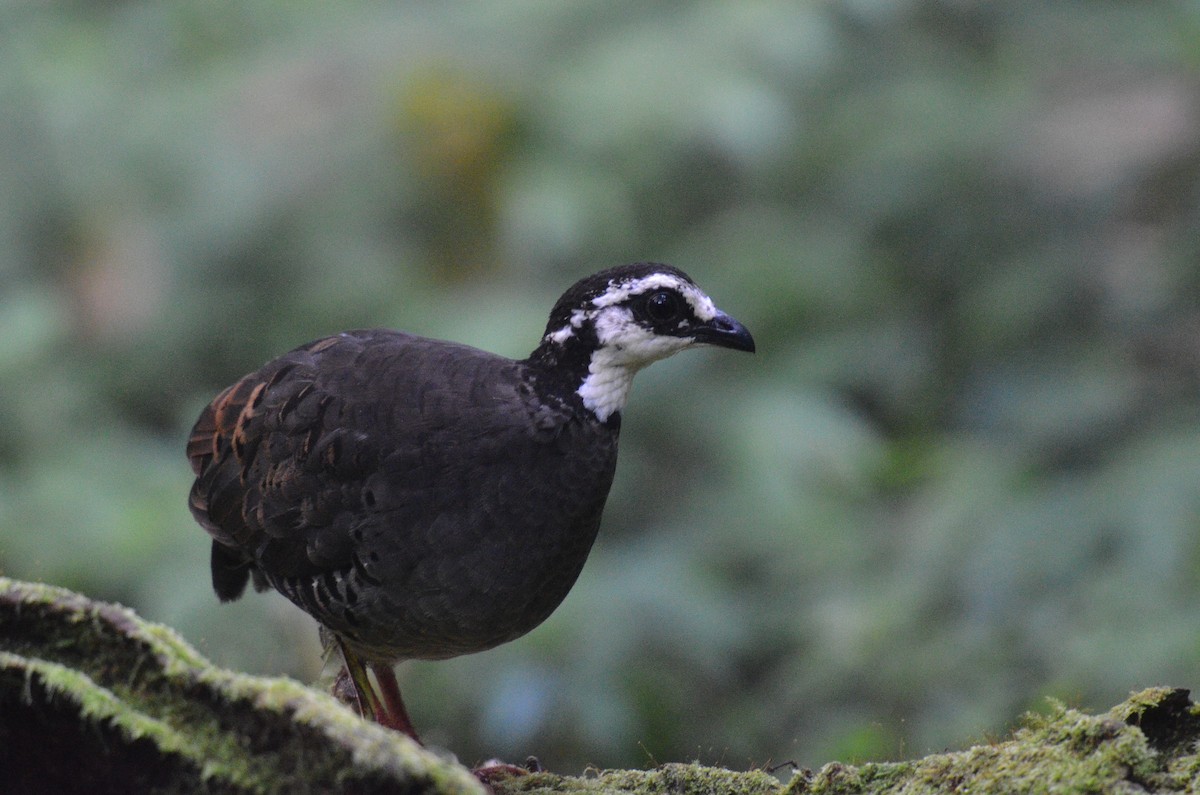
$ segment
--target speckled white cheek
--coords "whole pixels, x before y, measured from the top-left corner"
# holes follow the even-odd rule
[[[569,324],[547,335],[548,339],[558,344],[563,344],[574,335],[575,328]]]
[[[576,333],[583,323],[592,314],[581,310],[574,310],[569,324],[562,327],[546,335],[546,338],[558,344],[563,344]]]
[[[634,375],[642,368],[655,361],[668,357],[692,344],[691,338],[656,335],[636,322],[628,309],[621,307],[606,307],[595,316],[595,327],[601,347],[593,352],[589,365],[589,373],[577,391],[586,407],[602,421],[623,408],[626,403]]]
[[[621,345],[623,341],[641,329],[635,322],[631,311],[627,308],[614,306],[605,308],[593,313],[595,333],[600,346]]]

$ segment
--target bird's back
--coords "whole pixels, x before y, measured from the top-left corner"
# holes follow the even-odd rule
[[[249,579],[275,587],[370,659],[439,658],[485,649],[516,637],[537,625],[558,605],[575,580],[594,539],[616,462],[617,425],[602,423],[557,392],[555,382],[532,366],[461,345],[386,330],[347,332],[314,342],[279,357],[222,392],[202,413],[189,439],[188,452],[196,477],[190,497],[191,512],[213,537],[212,582],[221,599],[237,599]]]

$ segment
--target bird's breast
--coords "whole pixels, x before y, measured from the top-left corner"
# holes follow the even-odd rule
[[[346,637],[370,657],[436,659],[483,650],[523,635],[543,621],[561,603],[577,579],[595,539],[615,467],[616,435],[596,427],[559,429],[558,435],[541,434],[534,442],[510,443],[502,449],[485,443],[467,465],[444,462],[447,448],[435,446],[426,451],[427,463],[439,474],[414,491],[409,481],[414,465],[411,460],[389,472],[387,467],[370,481],[375,506],[351,535],[356,539],[355,565],[347,577],[387,585],[359,590],[356,626],[344,627]],[[561,434],[586,434],[586,444],[575,438],[564,444]]]

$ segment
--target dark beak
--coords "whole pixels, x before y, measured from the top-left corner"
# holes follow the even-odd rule
[[[755,344],[752,336],[748,329],[738,321],[722,312],[718,311],[717,315],[711,320],[695,328],[691,334],[697,342],[742,351],[755,352]]]

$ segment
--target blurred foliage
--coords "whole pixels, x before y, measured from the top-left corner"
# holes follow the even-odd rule
[[[400,668],[409,704],[426,737],[468,760],[536,754],[558,770],[696,758],[738,766],[772,760],[889,759],[977,741],[1047,695],[1098,709],[1147,684],[1194,685],[1200,643],[1200,75],[1200,11],[1194,2],[879,0],[629,3],[16,2],[0,16],[0,571],[122,601],[177,628],[220,664],[315,679],[319,655],[311,622],[279,597],[263,595],[218,607],[208,584],[206,539],[187,514],[183,438],[202,405],[225,384],[293,345],[345,328],[390,325],[521,356],[533,347],[553,299],[578,276],[623,261],[658,258],[684,267],[759,340],[756,358],[688,353],[641,374],[626,419],[622,458],[601,539],[575,591],[543,628],[487,655]]]

